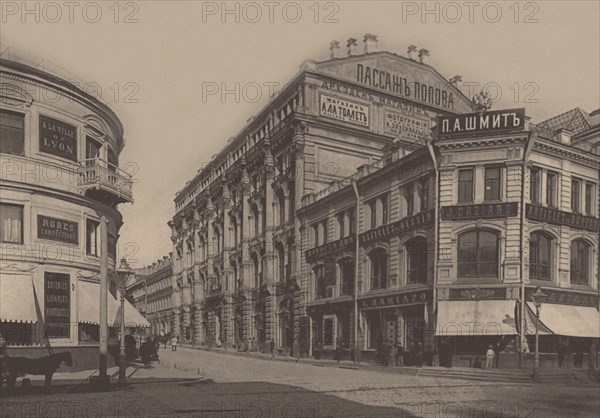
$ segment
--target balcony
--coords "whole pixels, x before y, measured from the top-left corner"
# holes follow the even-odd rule
[[[86,196],[110,205],[121,203],[133,203],[132,186],[133,182],[130,174],[125,172],[117,167],[101,159],[88,159],[80,161],[78,185],[79,189],[83,191]]]

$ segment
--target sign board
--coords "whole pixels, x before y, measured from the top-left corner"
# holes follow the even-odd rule
[[[429,119],[422,117],[417,117],[413,114],[401,112],[403,113],[386,111],[384,115],[384,132],[403,138],[414,140],[422,139],[429,136],[431,127]]]
[[[518,210],[518,202],[510,202],[508,203],[478,204],[474,205],[465,205],[447,206],[441,207],[441,220],[458,220],[469,219],[492,218],[512,217],[517,216]]]
[[[329,118],[364,127],[369,127],[369,106],[352,101],[324,94],[320,94],[320,115]]]
[[[349,250],[354,248],[355,241],[355,237],[356,236],[352,235],[347,237],[310,249],[305,252],[306,258],[309,263],[316,261],[318,259],[325,259],[330,256],[335,255],[345,250]]]
[[[437,121],[437,131],[438,137],[451,137],[485,133],[490,133],[519,130],[523,130],[525,121],[525,108],[514,109],[491,111],[479,113],[472,113],[449,116],[438,116]]]
[[[77,150],[77,132],[76,127],[43,115],[39,115],[39,148],[40,152],[54,155],[74,161],[78,161]]]
[[[397,235],[411,229],[427,225],[432,224],[434,219],[434,210],[428,210],[430,211],[419,213],[419,214],[404,218],[399,221],[390,224],[384,225],[370,231],[365,232],[359,236],[360,245],[363,245],[376,240],[384,239],[392,235]]]
[[[78,244],[78,223],[61,219],[39,215],[37,216],[38,234],[38,238],[67,243],[72,244]]]
[[[597,233],[600,228],[600,220],[594,217],[563,211],[556,209],[530,204],[526,204],[526,217],[531,220],[542,222],[546,222],[559,225],[565,225],[577,229],[586,230]]]
[[[468,288],[466,289],[450,289],[449,294],[449,300],[490,300],[497,299],[502,300],[506,299],[506,288]]]
[[[69,274],[56,273],[46,272],[44,278],[44,319],[48,338],[70,338],[70,278]]]
[[[560,291],[557,291],[543,287],[542,291],[548,296],[544,303],[548,303],[568,305],[583,306],[597,307],[599,300],[598,295]],[[538,288],[529,287],[525,289],[526,300],[531,302],[531,295],[533,295]]]
[[[432,290],[422,290],[414,292],[381,296],[376,296],[367,298],[363,298],[358,300],[359,307],[362,309],[366,309],[384,307],[389,307],[407,305],[424,303],[432,300]]]

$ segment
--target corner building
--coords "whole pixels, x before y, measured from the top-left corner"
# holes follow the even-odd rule
[[[359,166],[371,166],[382,158],[384,148],[394,142],[404,154],[415,148],[415,143],[428,134],[436,117],[471,111],[469,100],[451,83],[427,63],[428,52],[422,49],[419,55],[406,57],[387,52],[377,52],[377,38],[367,33],[360,51],[351,41],[349,51],[340,59],[333,43],[331,59],[322,62],[306,61],[296,76],[236,135],[224,147],[175,197],[176,214],[171,221],[173,248],[173,270],[181,302],[175,307],[172,328],[184,342],[212,347],[245,347],[268,351],[268,342],[273,341],[278,352],[309,356],[311,349],[311,332],[325,332],[311,324],[320,314],[313,305],[316,289],[313,283],[314,265],[305,261],[307,233],[297,213],[305,195],[321,193],[333,183],[353,174]],[[329,225],[319,229],[318,242],[322,244],[340,234]],[[322,294],[343,297],[353,290],[349,287],[333,289],[323,284]],[[376,203],[379,218],[383,216],[385,204],[381,200]],[[344,218],[345,232],[351,230],[351,213]],[[390,277],[383,277],[397,287],[404,285]],[[389,212],[387,216],[398,218],[400,214]],[[332,265],[327,264],[327,274],[332,274]],[[383,218],[375,223],[383,225]]]
[[[106,217],[109,272],[115,269],[117,244],[122,218],[117,208],[119,204],[133,202],[131,177],[119,168],[118,156],[124,146],[122,123],[110,108],[82,90],[66,78],[42,68],[39,60],[34,64],[5,52],[0,62],[0,181],[0,310],[1,332],[8,344],[8,355],[14,356],[38,357],[47,355],[45,333],[55,351],[69,350],[72,354],[75,369],[93,369],[98,362],[100,250],[101,246],[100,219]],[[118,310],[116,299],[117,283],[111,279],[109,301],[109,325],[113,326]],[[140,319],[128,304],[125,321]]]

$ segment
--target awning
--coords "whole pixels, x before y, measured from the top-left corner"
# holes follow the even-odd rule
[[[100,296],[99,298],[100,287],[98,283],[79,281],[79,322],[99,325],[100,305]],[[149,322],[125,299],[125,323],[127,327],[150,327]],[[120,326],[120,303],[108,292],[107,303],[107,319],[109,326]]]
[[[38,320],[36,312],[34,297],[34,290],[31,276],[0,274],[0,321],[11,322],[23,322],[34,323]]]
[[[513,335],[517,335],[515,316],[515,308],[516,302],[512,300],[474,300],[472,301],[439,301],[437,311],[436,336],[482,336]]]
[[[600,338],[600,313],[596,307],[566,305],[546,303],[541,306],[540,313],[540,323],[555,334],[565,336]],[[532,325],[528,324],[528,334],[530,334],[529,328],[535,333],[535,313],[536,309],[533,302],[527,302],[527,306],[531,314]]]

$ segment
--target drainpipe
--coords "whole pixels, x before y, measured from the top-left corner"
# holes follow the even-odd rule
[[[435,174],[435,180],[434,193],[435,197],[434,214],[434,252],[433,256],[434,264],[434,272],[432,290],[433,318],[437,323],[437,293],[438,271],[439,238],[439,231],[440,225],[439,214],[440,200],[439,196],[440,182],[440,176],[438,164],[432,142],[430,141],[426,141],[426,145],[432,160]],[[434,339],[434,352],[435,350],[435,337]]]
[[[354,363],[359,365],[359,349],[358,326],[358,304],[357,300],[358,292],[359,259],[359,242],[360,208],[360,196],[358,191],[358,187],[356,179],[352,179],[352,185],[356,198],[355,221],[355,266],[353,300],[354,322]]]
[[[526,336],[525,335],[525,286],[524,273],[525,275],[524,260],[525,226],[526,219],[525,214],[525,183],[527,166],[532,149],[538,135],[538,131],[535,127],[528,136],[524,151],[521,178],[520,225],[520,322],[520,333],[519,337],[520,341],[519,354],[519,368],[523,368],[523,356],[525,344],[524,344]]]

